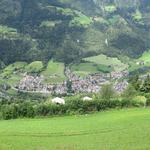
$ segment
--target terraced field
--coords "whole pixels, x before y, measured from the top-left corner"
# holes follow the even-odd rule
[[[43,119],[22,119],[6,121],[0,121],[0,150],[101,150],[150,150],[150,116],[150,112],[149,108],[145,109],[134,109],[116,110],[97,113],[95,114],[79,116],[59,117]]]

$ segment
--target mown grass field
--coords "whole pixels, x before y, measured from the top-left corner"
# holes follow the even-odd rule
[[[23,119],[4,121],[0,121],[0,150],[150,150],[150,109],[148,108],[146,109],[134,109],[116,110],[103,112],[89,115],[60,117],[41,119]]]

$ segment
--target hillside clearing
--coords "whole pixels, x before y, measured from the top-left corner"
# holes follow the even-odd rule
[[[71,66],[71,70],[76,74],[82,76],[83,76],[94,73],[102,73],[100,72],[105,73],[109,73],[113,70],[112,68],[105,65],[98,64],[86,62],[78,64],[75,64]]]
[[[143,55],[138,59],[146,62],[150,62],[150,51],[147,51],[143,53]]]
[[[107,57],[106,55],[101,54],[101,55],[91,57],[85,58],[84,59],[85,61],[92,62],[98,64],[109,66],[113,67],[115,69],[113,70],[120,71],[125,69],[129,66],[123,63],[117,58],[113,57],[115,58],[111,57]]]
[[[63,82],[66,78],[64,74],[64,71],[65,67],[63,63],[55,62],[54,62],[51,60],[50,60],[47,65],[46,69],[41,73],[42,76],[43,74],[45,78],[45,82],[47,83],[51,83],[51,84],[55,83],[59,83]]]

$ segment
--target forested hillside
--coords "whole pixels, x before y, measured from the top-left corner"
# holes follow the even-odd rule
[[[150,45],[149,41],[150,39],[150,0],[76,0],[0,0],[0,53],[1,67],[16,61],[24,61],[31,62],[37,60],[41,60],[46,62],[52,58],[55,60],[61,61],[67,64],[75,61],[80,62],[81,58],[95,55],[103,53],[109,56],[118,56],[123,55],[132,58],[136,58],[142,55],[143,52],[149,49]]]

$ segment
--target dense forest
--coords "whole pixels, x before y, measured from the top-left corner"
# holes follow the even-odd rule
[[[37,60],[41,60],[46,62],[52,58],[63,62],[67,64],[76,61],[80,61],[81,58],[103,53],[111,56],[125,55],[131,58],[136,58],[141,55],[144,51],[148,50],[150,46],[149,40],[150,40],[150,0],[126,0],[128,1],[120,0],[0,0],[0,53],[1,67],[16,61],[24,61],[31,62]]]

